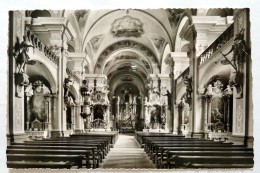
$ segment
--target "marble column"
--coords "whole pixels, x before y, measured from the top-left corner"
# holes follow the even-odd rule
[[[75,131],[75,117],[76,113],[75,115],[76,110],[75,109],[76,107],[75,106],[71,106],[71,127],[72,131]]]
[[[26,126],[25,130],[30,130],[30,105],[29,107],[31,96],[26,96]]]
[[[203,102],[203,106],[202,104],[203,108],[203,114],[204,120],[205,132],[209,131],[208,130],[208,123],[209,125],[208,118],[208,114],[207,110],[208,112],[208,107],[207,98],[205,95],[203,98],[202,96]]]
[[[145,108],[145,114],[144,118],[145,122],[145,128],[149,128],[150,119],[149,118],[149,109],[147,105],[146,104],[144,110]]]
[[[74,108],[75,110],[75,130],[74,128],[75,133],[82,133],[84,130],[84,126],[83,119],[80,114],[81,112],[81,106],[79,101],[77,102],[76,103],[76,104]]]
[[[207,109],[208,107],[207,112],[207,116],[209,128],[208,127],[209,131],[212,131],[212,126],[211,117],[212,117],[211,113],[211,109],[212,105],[211,107],[212,96],[208,96],[207,99],[207,105],[208,103]]]
[[[50,125],[49,127],[50,121],[50,113],[51,115],[50,107],[51,103],[50,105],[50,100],[51,100],[49,95],[44,96],[45,98],[45,108],[47,115],[46,121],[43,123],[45,124],[44,129],[49,132],[50,128],[49,130]]]
[[[110,131],[112,126],[112,120],[110,123],[110,106],[108,105],[106,109],[107,123],[107,130]]]
[[[52,94],[51,98],[52,104],[51,103],[52,107],[51,109],[52,109],[51,113],[52,112],[51,120],[52,124],[51,133],[51,137],[57,137],[62,136],[61,131],[61,118],[58,113],[58,99],[59,99],[57,94]]]
[[[231,130],[230,126],[231,128],[230,120],[231,106],[231,96],[227,95],[229,96],[226,96],[227,102],[227,110],[226,117],[226,121],[225,121],[227,129],[226,128],[227,132],[228,132],[232,131]]]

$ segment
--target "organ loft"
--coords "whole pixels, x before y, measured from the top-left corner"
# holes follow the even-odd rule
[[[45,168],[49,169],[62,168],[90,169],[111,168],[142,168],[157,169],[194,168],[253,168],[253,160],[252,70],[249,9],[180,9],[171,8],[167,9],[130,9],[96,10],[85,9],[77,10],[18,10],[9,12],[8,72],[8,106],[6,139],[7,137],[7,168]],[[122,163],[128,152],[140,155],[141,161],[129,155],[129,165]],[[118,164],[112,164],[111,158],[118,159]]]

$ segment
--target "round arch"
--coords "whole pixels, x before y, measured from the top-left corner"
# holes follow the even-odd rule
[[[141,57],[147,57],[148,62],[150,62],[150,64],[159,64],[158,60],[154,53],[148,48],[142,44],[141,44],[137,42],[128,40],[126,40],[122,41],[116,42],[109,46],[101,52],[99,56],[98,57],[94,70],[95,73],[102,73],[104,67],[107,60],[108,59],[116,52],[120,50],[123,50],[134,51],[134,52],[139,54],[140,56],[140,53],[144,55]]]
[[[52,93],[56,93],[57,91],[57,83],[54,77],[54,75],[46,65],[42,62],[38,60],[34,60],[37,62],[33,65],[27,65],[26,69],[26,73],[29,77],[31,76],[35,76],[37,75],[42,76],[49,82],[51,91]]]
[[[177,52],[181,52],[181,49],[183,45],[182,45],[183,43],[181,42],[183,42],[181,38],[179,36],[180,33],[183,28],[183,26],[184,28],[187,22],[190,23],[189,18],[186,16],[184,16],[180,22],[178,26],[177,32],[175,40],[175,44],[174,51]]]
[[[116,61],[113,59],[117,58],[117,55],[121,53],[127,52],[132,53],[133,53],[138,57],[134,57],[138,60],[131,59],[133,60],[129,59],[130,60],[126,59],[125,61],[130,62],[128,63],[132,62],[141,66],[146,73],[153,73],[153,69],[152,62],[147,59],[143,54],[138,51],[134,49],[122,49],[124,50],[119,50],[113,53],[109,56],[105,62],[103,67],[102,70],[102,74],[105,74],[105,72],[109,72],[113,67],[116,64],[112,64],[110,63]],[[146,65],[149,65],[148,69],[147,69]],[[146,63],[148,64],[144,64],[144,62]],[[151,70],[148,70],[149,68]],[[123,61],[125,60],[120,60]],[[117,62],[120,63],[122,62]]]
[[[169,58],[171,51],[170,46],[168,43],[165,47],[163,54],[163,57],[161,63],[161,74],[165,74],[167,71],[167,66],[168,66],[165,61],[166,61],[167,58]]]
[[[84,48],[86,44],[87,46],[87,38],[90,34],[94,27],[103,19],[109,15],[110,15],[117,12],[121,12],[123,10],[119,9],[115,9],[117,10],[112,10],[105,13],[95,20],[95,22],[88,28],[83,32],[83,46]],[[170,34],[167,29],[162,22],[153,15],[143,10],[139,9],[133,9],[130,11],[134,12],[132,11],[138,12],[144,14],[149,18],[157,23],[158,23],[158,25],[162,30],[166,34],[167,38],[171,45],[172,47],[172,40],[170,36]]]

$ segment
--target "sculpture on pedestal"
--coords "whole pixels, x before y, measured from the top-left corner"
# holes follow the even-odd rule
[[[23,37],[24,40],[20,43],[18,38],[17,37],[17,41],[14,47],[14,51],[13,55],[16,61],[15,77],[16,91],[16,96],[18,97],[22,97],[22,88],[23,86],[27,86],[29,83],[29,77],[25,74],[25,70],[26,64],[34,65],[36,62],[30,59],[27,53],[28,52],[30,47],[34,47],[28,43],[27,38],[28,37],[24,36]]]
[[[184,83],[186,86],[186,93],[185,98],[186,104],[187,102],[190,106],[191,109],[192,94],[191,94],[193,90],[192,87],[192,79],[190,78],[187,77],[189,76],[185,76],[184,79]]]
[[[168,91],[170,90],[165,91],[168,92],[164,95],[162,96],[167,96],[168,105],[168,109],[171,110],[172,108],[172,100],[171,102],[172,98],[172,94]]]
[[[235,86],[237,90],[236,96],[237,98],[241,98],[242,97],[243,75],[243,65],[246,61],[246,59],[250,52],[248,47],[244,39],[244,33],[245,29],[243,28],[242,28],[239,33],[237,33],[234,39],[234,42],[230,50],[225,54],[221,53],[225,59],[221,63],[225,65],[228,64],[229,64],[236,70],[230,76],[230,82],[229,80],[230,85]],[[232,52],[233,52],[233,56],[231,60],[229,60],[226,56],[230,54]]]
[[[35,64],[35,61],[30,60],[29,55],[26,53],[28,52],[30,47],[33,47],[34,49],[34,46],[29,44],[26,36],[23,36],[23,40],[20,44],[18,38],[14,48],[15,50],[13,55],[16,60],[17,69],[16,73],[24,73],[26,65],[26,64],[30,64],[31,65]]]
[[[65,98],[69,96],[70,86],[71,88],[71,86],[74,82],[70,76],[69,76],[65,78],[64,81],[64,96]]]

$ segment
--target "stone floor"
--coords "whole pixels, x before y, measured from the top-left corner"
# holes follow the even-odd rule
[[[119,137],[114,146],[110,151],[104,160],[104,161],[101,166],[101,170],[103,168],[124,168],[129,169],[144,168],[151,169],[155,168],[155,167],[145,153],[143,148],[140,148],[140,146],[133,136],[133,134],[120,134]]]

